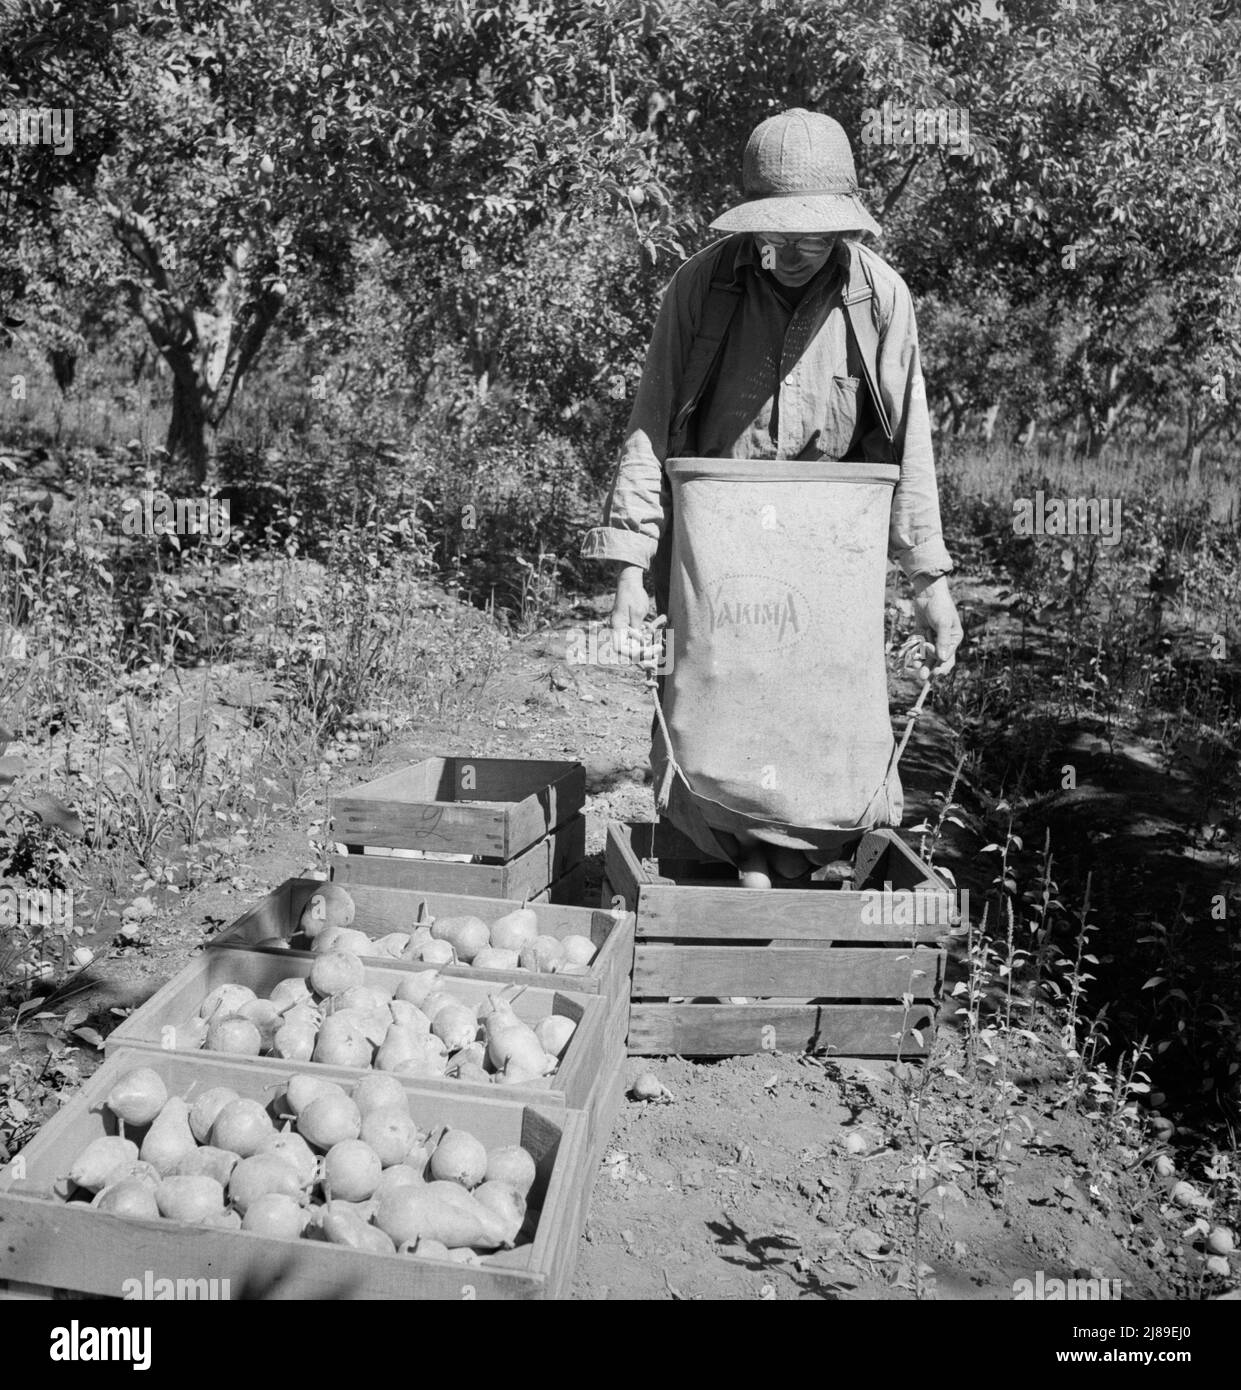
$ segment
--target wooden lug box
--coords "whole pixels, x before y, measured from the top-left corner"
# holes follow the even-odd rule
[[[83,1088],[0,1173],[0,1279],[14,1282],[18,1292],[70,1290],[116,1298],[135,1295],[135,1288],[173,1288],[181,1298],[283,1299],[287,1300],[532,1299],[566,1298],[572,1285],[587,1178],[584,1117],[576,1111],[554,1111],[508,1099],[431,1092],[412,1082],[405,1084],[412,1115],[424,1129],[444,1124],[469,1131],[489,1148],[520,1144],[534,1155],[538,1171],[529,1204],[539,1211],[532,1242],[484,1257],[478,1266],[404,1255],[375,1255],[309,1239],[287,1240],[165,1220],[136,1221],[107,1214],[66,1192],[66,1175],[75,1159],[94,1138],[117,1133],[116,1120],[102,1103],[117,1079],[135,1066],[154,1067],[172,1094],[193,1097],[214,1086],[225,1086],[283,1112],[283,1084],[252,1060],[122,1049],[111,1054]],[[288,1063],[282,1080],[303,1069]]]
[[[930,1047],[946,961],[945,939],[959,915],[957,894],[918,859],[894,830],[881,829],[863,834],[855,857],[851,887],[822,883],[797,888],[745,889],[732,865],[709,860],[670,824],[612,824],[608,828],[603,901],[619,897],[636,915],[628,1052],[632,1055],[735,1055],[765,1051],[818,1052],[841,1056],[922,1056]]]
[[[417,1078],[417,1085],[429,1093],[469,1094],[481,1098],[504,1096],[553,1111],[576,1108],[588,1116],[587,1142],[593,1138],[593,1125],[600,1113],[605,1084],[623,1053],[620,1041],[608,1027],[607,1001],[595,996],[526,987],[512,999],[513,1010],[531,1025],[549,1014],[568,1016],[577,1023],[555,1073],[534,1085],[503,1085],[448,1078]],[[189,1057],[227,1056],[198,1049],[177,1050],[176,1032],[195,1018],[204,999],[215,987],[227,983],[246,985],[263,999],[282,978],[309,976],[314,958],[301,955],[222,950],[206,952],[188,965],[110,1034],[105,1045],[109,1054],[118,1049],[172,1050]],[[446,989],[471,1009],[497,991],[497,985],[456,978],[444,981]],[[304,1062],[295,1064],[335,1079],[349,1087],[366,1073],[363,1069]],[[393,990],[409,972],[371,967],[366,970],[365,983]],[[294,1064],[278,1057],[244,1057],[245,1062],[279,1076]]]
[[[502,758],[449,757],[425,759],[332,798],[333,838],[348,851],[333,858],[332,876],[345,885],[361,884],[508,899],[570,903],[580,901],[584,878],[585,828],[585,772],[580,763]]]
[[[476,969],[466,964],[439,967],[397,960],[381,954],[363,957],[365,964],[392,969],[439,969],[444,978],[487,982],[493,986],[511,984],[583,994],[599,994],[614,1006],[622,1000],[628,1002],[633,953],[634,916],[632,912],[531,902],[541,933],[561,938],[575,933],[594,941],[598,950],[584,975],[567,975],[519,970]],[[433,917],[474,914],[489,924],[520,906],[520,902],[355,884],[342,885],[355,903],[356,916],[350,927],[374,938],[411,930],[418,920],[421,905]],[[310,941],[298,932],[303,909],[323,884],[320,880],[300,878],[287,880],[210,941],[208,947],[271,952],[282,958],[310,955]]]

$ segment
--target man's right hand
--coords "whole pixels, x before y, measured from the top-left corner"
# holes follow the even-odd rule
[[[644,570],[638,565],[625,565],[620,568],[617,575],[614,601],[609,623],[617,653],[632,662],[641,661],[643,654],[643,629],[647,627],[650,602],[644,583]]]

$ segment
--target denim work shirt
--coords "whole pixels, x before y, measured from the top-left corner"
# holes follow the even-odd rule
[[[856,243],[840,243],[793,307],[772,275],[761,268],[752,236],[737,255],[737,272],[745,291],[731,321],[714,382],[704,393],[682,454],[695,457],[896,461],[901,469],[892,504],[888,552],[908,577],[949,572],[953,564],[943,541],[929,419],[912,300],[904,281],[883,259]],[[702,317],[707,291],[723,243],[717,242],[688,260],[675,274],[663,296],[602,526],[587,532],[581,555],[651,568],[669,521],[670,493],[663,469],[671,426],[679,406],[681,377]],[[886,454],[846,321],[843,301],[850,253],[864,257],[878,303],[879,347],[876,376],[893,432],[893,456]]]

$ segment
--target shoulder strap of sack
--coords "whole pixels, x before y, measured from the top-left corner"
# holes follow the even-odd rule
[[[747,237],[738,235],[725,242],[717,259],[704,304],[701,321],[682,374],[679,404],[670,429],[668,457],[677,457],[684,445],[690,421],[714,372],[731,322],[742,297],[743,287],[735,264]]]
[[[849,270],[848,283],[843,295],[847,323],[860,359],[861,369],[868,393],[889,448],[893,441],[892,427],[878,388],[877,371],[879,332],[872,306],[878,303],[869,273],[856,246],[849,246]]]

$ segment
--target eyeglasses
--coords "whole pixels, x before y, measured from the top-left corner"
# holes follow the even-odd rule
[[[791,236],[775,233],[757,233],[757,239],[761,245],[771,247],[778,250],[788,248],[810,256],[822,254],[828,251],[834,243],[835,238],[824,236]]]

